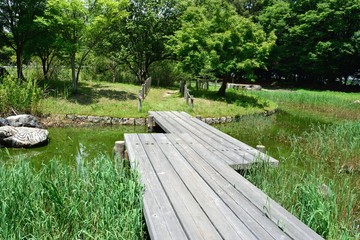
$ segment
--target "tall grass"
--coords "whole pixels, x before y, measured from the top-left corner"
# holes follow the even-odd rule
[[[125,168],[119,169],[115,168],[110,157],[97,157],[93,162],[81,163],[74,167],[53,160],[36,172],[30,163],[24,160],[10,166],[0,163],[0,197],[1,201],[0,234],[0,239],[139,239],[143,238],[142,205],[141,196],[142,188],[138,181],[137,173]]]
[[[300,114],[304,117],[306,115],[313,118],[318,118],[319,120],[331,122],[333,121],[356,120],[360,117],[360,104],[355,103],[356,100],[360,100],[360,96],[359,93],[347,93],[331,91],[318,91],[300,90],[302,89],[291,91],[286,90],[268,91],[262,91],[252,92],[253,95],[263,97],[272,101],[276,102],[279,106],[294,114]]]
[[[0,112],[4,114],[8,113],[14,110],[20,113],[37,113],[39,110],[39,102],[43,96],[43,90],[37,86],[37,81],[33,79],[24,80],[23,82],[15,78],[9,76],[5,77],[0,85]]]
[[[360,175],[360,158],[360,121],[336,125],[326,125],[313,127],[299,136],[289,135],[287,136],[291,145],[291,151],[288,156],[282,155],[279,168],[270,168],[265,166],[255,167],[244,174],[247,178],[283,206],[289,210],[307,225],[327,239],[360,239],[360,184],[359,179]],[[353,166],[353,171],[344,171],[344,166]]]

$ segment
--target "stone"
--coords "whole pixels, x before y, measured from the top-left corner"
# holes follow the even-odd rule
[[[226,124],[227,118],[225,117],[221,117],[220,119],[220,123],[224,124],[225,122]]]
[[[9,124],[8,120],[3,118],[0,118],[0,127],[3,126],[8,126]]]
[[[116,125],[116,124],[120,124],[121,120],[122,119],[118,118],[115,117],[111,119],[111,124]]]
[[[96,123],[102,122],[100,121],[102,120],[101,117],[95,116],[88,116],[88,118],[87,118],[89,122]]]
[[[44,129],[37,128],[23,127],[4,126],[0,128],[0,144],[6,147],[27,148],[41,146],[48,144],[48,131]]]
[[[262,90],[262,87],[259,85],[253,85],[253,88],[251,89],[258,91]]]
[[[144,118],[136,118],[135,121],[135,125],[138,126],[144,126],[146,123],[146,119]]]
[[[7,117],[6,120],[7,120],[9,124],[8,124],[9,126],[18,127],[26,127],[39,128],[43,128],[44,126],[39,122],[38,118],[35,117],[31,115],[23,114],[22,115],[18,115]]]
[[[105,124],[111,124],[112,122],[112,118],[110,117],[103,117],[102,119]]]

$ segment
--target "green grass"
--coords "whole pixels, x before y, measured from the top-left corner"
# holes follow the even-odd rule
[[[143,239],[142,200],[142,187],[139,183],[137,173],[129,169],[123,168],[115,168],[111,158],[102,156],[97,158],[90,162],[78,162],[77,167],[71,166],[54,160],[35,171],[33,166],[26,160],[21,160],[15,164],[9,165],[0,162],[0,182],[1,186],[0,193],[1,204],[0,209],[1,213],[0,224],[0,239]]]
[[[215,89],[207,93],[203,91],[198,92],[194,91],[191,93],[195,95],[194,107],[193,111],[187,104],[177,89],[159,88],[152,87],[144,102],[142,110],[139,112],[137,108],[137,95],[141,86],[135,85],[118,83],[92,82],[82,82],[80,85],[79,94],[75,95],[69,94],[69,86],[61,82],[57,82],[55,86],[53,84],[48,86],[47,96],[41,103],[42,114],[59,114],[63,115],[67,114],[88,115],[119,117],[146,117],[149,110],[159,111],[166,110],[186,111],[193,115],[199,115],[205,117],[214,117],[244,115],[263,112],[267,110],[274,110],[277,106],[273,102],[264,100],[260,97],[252,96],[244,92],[240,93],[233,91],[229,93],[227,98],[217,98]]]
[[[255,96],[261,97],[275,102],[282,108],[286,108],[286,111],[293,114],[299,114],[320,120],[330,122],[346,120],[354,120],[359,119],[360,113],[360,104],[353,103],[357,100],[360,100],[360,93],[349,93],[330,91],[320,91],[300,90],[302,89],[293,91],[283,90],[260,91],[251,93]]]
[[[31,113],[36,114],[39,110],[39,102],[41,99],[43,94],[43,90],[37,86],[37,82],[35,80],[31,79],[21,81],[14,77],[9,76],[2,79],[0,79],[0,116],[15,112],[26,113]]]
[[[271,168],[264,166],[255,167],[244,174],[248,179],[317,232],[327,239],[360,239],[360,233],[360,143],[360,122],[358,118],[360,114],[360,106],[352,102],[360,98],[358,94],[335,92],[323,92],[299,90],[295,91],[278,91],[251,92],[255,95],[270,99],[279,105],[279,114],[266,118],[257,116],[242,118],[239,122],[216,126],[221,130],[252,145],[261,144],[266,146],[271,155],[279,159],[280,163],[279,168]]]

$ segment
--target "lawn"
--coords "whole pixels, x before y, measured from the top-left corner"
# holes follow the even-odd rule
[[[84,115],[119,117],[146,117],[149,110],[158,111],[164,110],[169,111],[185,111],[195,116],[210,117],[233,116],[259,113],[276,109],[277,105],[270,101],[266,101],[261,97],[254,96],[244,92],[237,92],[230,90],[226,98],[217,97],[215,88],[209,91],[199,91],[191,90],[195,98],[193,110],[187,105],[177,88],[162,88],[152,87],[148,95],[145,99],[142,110],[138,112],[138,102],[137,95],[140,89],[140,85],[135,85],[119,83],[95,82],[81,82],[79,93],[75,95],[69,94],[69,89],[58,84],[56,87],[49,85],[47,92],[47,97],[42,100],[40,104],[40,110],[43,114],[58,115],[73,114]]]

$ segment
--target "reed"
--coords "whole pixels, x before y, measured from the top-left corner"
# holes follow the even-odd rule
[[[350,121],[336,124],[310,123],[305,131],[299,131],[297,124],[308,124],[308,122],[297,122],[288,117],[281,120],[282,116],[272,116],[271,118],[255,117],[243,118],[237,123],[217,126],[222,130],[240,139],[246,138],[245,131],[252,135],[257,135],[261,144],[270,145],[271,155],[278,157],[280,163],[278,168],[272,168],[265,165],[256,166],[244,173],[245,177],[265,192],[272,198],[291,212],[307,225],[327,239],[360,239],[360,184],[359,180],[360,174],[359,158],[360,154],[360,121]],[[283,146],[279,148],[271,146],[270,142],[282,142]],[[291,130],[284,125],[283,121],[292,126]],[[259,144],[254,140],[251,145]]]
[[[317,118],[318,120],[330,122],[348,120],[357,120],[360,113],[360,106],[357,102],[360,98],[358,93],[348,93],[332,91],[313,91],[300,89],[298,90],[293,90],[259,91],[251,93],[255,96],[262,97],[275,102],[282,108],[286,109],[290,113],[313,118]]]
[[[81,162],[80,158],[76,167],[52,160],[39,170],[34,170],[33,166],[27,160],[21,160],[11,166],[0,162],[0,183],[2,187],[0,191],[1,204],[0,239],[140,239],[144,237],[143,231],[142,208],[142,187],[139,183],[137,173],[127,168],[116,169],[110,157],[100,156],[90,162]]]

